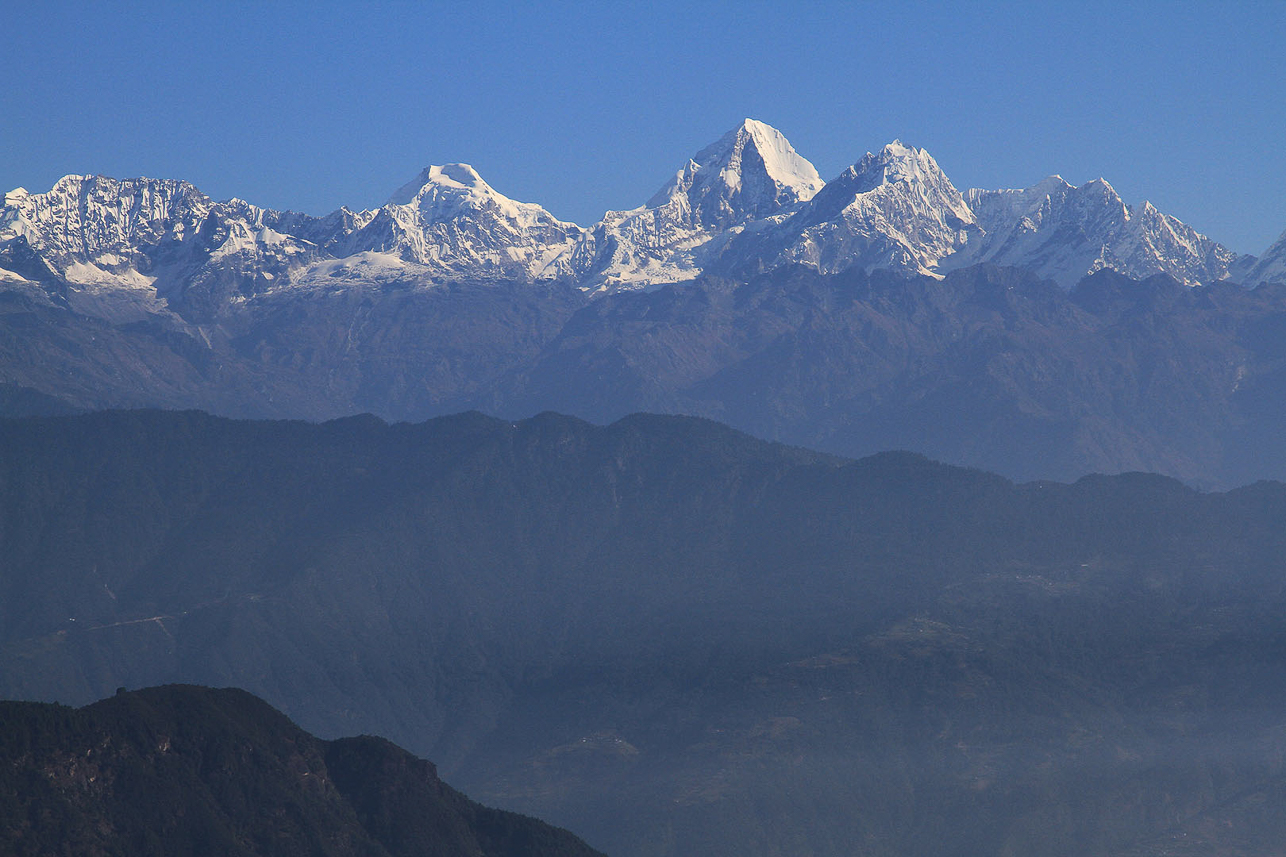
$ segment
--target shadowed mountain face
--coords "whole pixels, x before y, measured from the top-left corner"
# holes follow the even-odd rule
[[[641,410],[699,415],[772,439],[855,457],[900,448],[1022,479],[1074,479],[1086,473],[1144,470],[1172,475],[1200,486],[1227,487],[1265,477],[1286,478],[1286,452],[1276,439],[1286,411],[1286,352],[1282,352],[1286,289],[1271,285],[1248,291],[1232,285],[1189,288],[1161,275],[1141,282],[1104,270],[1067,291],[1020,270],[982,266],[952,272],[945,280],[853,271],[830,277],[791,267],[738,281],[709,277],[655,291],[607,295],[591,301],[579,292],[554,285],[339,286],[332,290],[264,294],[246,302],[217,324],[198,326],[160,315],[123,324],[83,315],[18,292],[0,293],[0,409],[14,415],[111,406],[196,407],[232,416],[325,419],[368,410],[390,419],[420,419],[471,408],[518,419],[552,408],[604,423]]]
[[[1162,855],[1185,841],[1210,854],[1277,854],[1283,829],[1286,644],[1280,619],[1286,609],[1286,486],[1264,482],[1224,494],[1202,494],[1169,479],[1138,474],[1026,485],[897,453],[852,462],[757,441],[719,425],[692,418],[635,416],[603,428],[551,414],[515,424],[470,413],[410,426],[361,417],[329,423],[233,422],[195,413],[132,412],[0,422],[0,690],[6,697],[84,703],[125,687],[180,681],[248,688],[318,735],[380,733],[440,763],[446,777],[477,798],[563,824],[612,855],[926,854]],[[1082,296],[1110,306],[1113,294]]]
[[[854,457],[903,448],[1017,477],[1074,479],[1087,472],[1152,471],[1225,488],[1260,478],[1286,476],[1286,460],[1274,438],[1286,398],[1280,339],[1286,292],[1268,286],[1250,293],[1232,285],[1190,290],[1163,276],[1138,282],[1107,271],[1086,279],[1070,292],[1013,269],[978,267],[951,274],[943,281],[878,274],[822,277],[802,269],[762,276],[743,283],[706,279],[687,286],[601,300],[577,312],[539,354],[499,379],[492,391],[468,400],[485,411],[518,417],[545,407],[607,422],[636,409],[703,415],[762,436]]]
[[[6,854],[163,855],[226,855],[406,857],[428,854],[464,857],[592,857],[597,853],[568,833],[538,821],[477,805],[439,780],[433,765],[375,737],[321,741],[299,729],[279,712],[244,691],[174,685],[118,695],[79,710],[39,703],[0,702],[0,795],[0,847]]]

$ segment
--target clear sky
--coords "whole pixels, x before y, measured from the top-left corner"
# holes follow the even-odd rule
[[[765,2],[429,3],[43,2],[0,0],[0,187],[45,190],[66,172],[184,178],[211,195],[321,214],[341,206],[374,207],[428,163],[469,162],[502,194],[541,204],[562,218],[589,225],[607,209],[640,205],[691,155],[749,115],[778,127],[827,179],[893,138],[928,149],[959,188],[1027,186],[1054,172],[1077,184],[1102,175],[1132,204],[1146,199],[1236,250],[1260,254],[1286,227],[1286,1],[1191,3],[773,3]]]

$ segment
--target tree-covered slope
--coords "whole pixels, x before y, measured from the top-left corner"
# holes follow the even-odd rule
[[[245,691],[174,685],[118,694],[82,709],[40,703],[0,702],[0,852],[11,855],[77,854],[130,857],[194,855],[372,857],[407,857],[430,854],[446,857],[591,857],[597,853],[568,833],[527,817],[482,807],[440,781],[433,765],[379,738],[363,737],[322,741],[301,730],[280,713]]]

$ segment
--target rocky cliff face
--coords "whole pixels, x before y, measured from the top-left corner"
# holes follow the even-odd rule
[[[852,268],[863,270],[886,269],[902,273],[932,273],[942,260],[966,245],[971,233],[977,233],[975,218],[963,198],[927,152],[894,141],[876,154],[869,153],[831,182],[796,213],[765,231],[761,242],[751,235],[742,243],[741,252],[759,260],[759,268],[773,268],[788,264],[802,264],[824,273],[835,273]]]

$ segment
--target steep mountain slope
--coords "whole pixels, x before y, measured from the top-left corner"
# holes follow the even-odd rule
[[[682,281],[693,278],[723,253],[729,240],[748,226],[777,216],[810,199],[824,185],[812,164],[797,154],[779,130],[747,118],[741,125],[695,155],[646,205],[629,211],[609,212],[590,232],[587,240],[576,253],[587,287],[597,292]]]
[[[1127,206],[1103,178],[1075,188],[1058,176],[1052,176],[1026,190],[969,190],[967,200],[986,236],[949,263],[952,268],[983,261],[1031,270],[1070,289],[1087,274],[1106,269],[1140,279],[1162,272],[1187,285],[1209,284],[1228,278],[1238,261],[1237,254],[1214,242],[1174,218],[1159,212],[1147,201],[1136,207]]]
[[[429,275],[439,278],[473,277],[524,281],[565,277],[570,273],[568,255],[583,231],[573,224],[558,221],[538,205],[516,202],[496,192],[468,165],[431,166],[402,188],[359,229],[334,241],[339,257],[368,253],[384,253],[423,266]]]
[[[1271,855],[1281,807],[1237,804],[1280,788],[1286,655],[1279,621],[1286,599],[1279,559],[1286,548],[1286,487],[1268,482],[1216,496],[1143,474],[1025,485],[896,453],[852,463],[755,441],[707,421],[639,415],[604,429],[552,414],[514,424],[469,413],[420,425],[384,425],[368,417],[319,425],[228,421],[193,413],[132,412],[0,423],[0,693],[81,703],[123,686],[178,680],[246,686],[321,735],[380,732],[432,758],[473,796],[564,824],[607,852],[625,855],[814,853],[1124,855],[1188,828],[1212,837],[1209,853]],[[1245,821],[1234,831],[1204,822],[1226,817]]]
[[[205,324],[226,319],[249,297],[282,289],[307,293],[346,287],[431,286],[445,279],[526,283],[569,276],[570,254],[584,230],[559,221],[536,205],[515,202],[491,189],[471,167],[459,164],[428,168],[378,210],[354,213],[345,209],[323,218],[262,209],[237,199],[216,204],[187,183],[147,179],[116,180],[90,176],[66,176],[47,194],[9,193],[0,220],[0,286],[29,293],[38,288],[78,313],[120,322],[177,316],[188,323]]]
[[[902,273],[930,273],[943,259],[965,246],[976,220],[965,201],[928,153],[895,141],[876,154],[868,153],[810,200],[806,206],[762,236],[752,235],[744,239],[738,253],[757,260],[761,267],[773,268],[786,264],[805,264],[823,273],[835,273],[851,268],[863,270],[886,269]]]
[[[0,294],[0,383],[14,391],[12,407],[38,412],[119,406],[203,407],[231,416],[330,418],[368,410],[390,419],[419,419],[469,408],[519,419],[550,408],[605,422],[639,410],[685,413],[719,419],[762,436],[854,456],[898,447],[1020,478],[1074,478],[1091,471],[1153,470],[1208,486],[1228,486],[1265,477],[1286,478],[1286,456],[1274,439],[1286,411],[1286,358],[1281,349],[1286,292],[1276,285],[1248,291],[1231,284],[1191,289],[1163,276],[1137,282],[1104,270],[1068,292],[1022,271],[982,266],[952,272],[943,280],[854,271],[822,277],[806,268],[779,269],[739,281],[707,276],[678,286],[587,299],[581,291],[555,283],[337,285],[308,292],[272,291],[255,296],[219,325],[193,326],[169,316],[120,325],[66,311],[39,291]]]
[[[17,191],[5,195],[6,207],[0,214],[0,266],[44,287],[58,302],[80,314],[127,322],[167,314],[171,305],[183,308],[195,321],[223,315],[231,304],[265,288],[323,254],[314,244],[272,229],[281,216],[237,200],[217,204],[186,182],[146,179],[118,180],[95,176],[66,176],[44,195]]]
[[[1279,340],[1285,293],[1278,289],[1244,290],[1232,284],[1192,290],[1162,276],[1138,283],[1104,270],[1069,292],[1017,270],[982,267],[953,272],[943,280],[854,272],[823,278],[805,269],[774,271],[741,283],[708,277],[683,287],[597,301],[579,310],[539,355],[501,378],[490,393],[466,402],[490,413],[520,417],[547,407],[604,422],[636,410],[687,413],[718,419],[761,436],[853,456],[901,447],[1019,478],[1074,478],[1092,471],[1151,470],[1217,486],[1286,475],[1286,462],[1269,439],[1281,414],[1283,362]]]
[[[168,686],[117,695],[77,711],[39,703],[0,702],[0,796],[0,849],[13,856],[58,853],[117,855],[307,855],[391,857],[429,854],[464,857],[527,857],[598,854],[570,835],[535,820],[481,807],[440,781],[433,766],[380,739],[365,737],[325,742],[308,735],[267,704],[240,690]]]
[[[1245,279],[1246,283],[1279,282],[1286,282],[1286,233],[1283,233],[1264,253],[1253,265],[1247,274]]]

